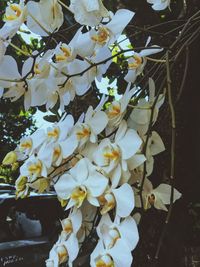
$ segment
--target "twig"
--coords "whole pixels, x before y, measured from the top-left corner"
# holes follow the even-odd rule
[[[188,71],[189,63],[189,49],[190,48],[186,47],[186,55],[185,66],[182,82],[180,88],[180,89],[176,98],[176,102],[175,100],[176,103],[179,101],[182,94],[186,79]]]
[[[158,259],[160,251],[163,241],[171,215],[173,206],[174,194],[174,185],[175,165],[175,148],[176,128],[176,123],[175,112],[173,104],[172,96],[171,91],[171,81],[170,70],[169,57],[169,53],[167,50],[166,57],[166,62],[167,80],[167,84],[168,100],[171,116],[171,161],[170,178],[171,190],[170,201],[170,205],[165,222],[165,224],[159,240],[158,245],[155,256],[155,259]]]

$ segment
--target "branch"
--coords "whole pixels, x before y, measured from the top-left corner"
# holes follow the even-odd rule
[[[168,102],[170,110],[171,116],[171,163],[170,176],[171,190],[170,201],[170,205],[165,222],[165,224],[162,232],[159,241],[155,256],[155,259],[158,259],[160,251],[167,228],[171,215],[173,206],[174,192],[174,184],[175,164],[175,148],[176,128],[176,123],[175,112],[173,104],[172,96],[171,91],[171,80],[170,71],[169,56],[169,52],[167,52],[166,55],[166,61],[167,81],[167,86],[168,98]]]

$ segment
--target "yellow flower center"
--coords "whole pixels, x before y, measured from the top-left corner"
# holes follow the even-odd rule
[[[34,66],[34,73],[38,75],[42,73],[42,72],[39,68],[39,64],[36,63]]]
[[[115,228],[113,230],[112,228],[109,232],[109,234],[111,238],[111,243],[109,244],[109,248],[112,248],[115,244],[119,238],[121,238],[119,231]]]
[[[72,223],[70,219],[68,218],[67,218],[63,220],[62,223],[63,231],[68,234],[72,233],[73,231]]]
[[[138,55],[133,55],[133,57],[135,61],[133,63],[129,63],[128,66],[129,69],[137,69],[142,63],[143,62],[142,57],[141,57]]]
[[[68,253],[66,248],[64,247],[66,246],[61,245],[57,247],[56,250],[56,251],[58,255],[59,260],[59,264],[66,262],[68,257]]]
[[[98,32],[97,35],[94,35],[90,38],[94,41],[101,45],[104,45],[107,41],[109,38],[110,34],[108,29],[104,27],[100,27]]]
[[[78,140],[82,140],[81,139],[89,137],[89,136],[91,133],[90,129],[85,127],[83,127],[82,130],[77,132],[76,135]]]
[[[108,113],[109,118],[110,117],[114,117],[120,114],[121,111],[120,106],[115,105],[111,105],[109,110]]]
[[[109,255],[104,255],[106,256],[102,256],[99,260],[96,261],[96,267],[113,267],[115,266],[113,261]]]
[[[64,54],[60,54],[56,55],[56,60],[57,62],[66,60],[67,58],[71,56],[71,52],[69,48],[62,46],[60,47],[62,48],[60,48],[63,53]]]
[[[22,13],[22,11],[19,5],[15,4],[11,4],[8,8],[10,8],[13,12],[14,10],[14,14],[12,15],[5,15],[5,19],[8,20],[10,20],[11,21],[16,19],[20,17]]]
[[[30,165],[29,164],[28,171],[29,171],[31,175],[36,174],[38,177],[41,173],[42,169],[42,163],[39,159],[37,162]]]
[[[111,150],[104,153],[104,158],[109,161],[114,160],[115,161],[119,159],[120,155],[120,154],[119,150],[115,149],[111,149]]]
[[[27,149],[31,149],[32,147],[32,140],[30,139],[28,140],[26,140],[21,143],[20,144],[20,150],[23,151]]]
[[[61,154],[61,150],[60,146],[54,148],[53,156],[53,160],[55,161],[59,158]]]
[[[80,187],[75,188],[72,193],[71,195],[71,199],[75,201],[75,205],[76,205],[78,209],[82,204],[87,195],[87,191],[85,187],[84,186],[80,186]]]
[[[59,135],[59,131],[60,133],[59,128],[54,128],[50,131],[48,131],[47,135],[49,138],[53,138],[57,139]]]
[[[106,194],[99,197],[98,199],[100,203],[100,204],[102,207],[101,211],[100,211],[102,215],[107,213],[107,212],[111,210],[115,207],[116,203],[114,195],[111,193],[106,193]]]

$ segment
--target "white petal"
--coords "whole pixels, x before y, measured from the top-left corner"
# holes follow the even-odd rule
[[[167,208],[160,198],[157,198],[154,204],[154,207],[157,209],[167,211],[169,210]],[[157,194],[156,195],[157,197]]]
[[[71,193],[73,190],[77,185],[77,183],[70,174],[65,174],[61,176],[54,186],[56,192],[58,196],[62,199],[68,199],[70,197]]]
[[[44,143],[40,149],[38,153],[38,156],[41,161],[48,167],[46,168],[50,168],[52,163],[53,158],[54,146],[53,144],[49,144],[47,145]]]
[[[121,9],[117,11],[110,22],[105,26],[115,35],[116,39],[120,36],[122,32],[127,25],[132,19],[135,13],[129,10],[125,9]],[[119,22],[120,20],[120,24]]]
[[[76,136],[74,135],[72,135],[64,141],[60,142],[60,145],[62,150],[63,158],[67,158],[67,157],[71,156],[77,147],[78,146],[78,142]]]
[[[164,204],[169,205],[170,203],[171,187],[170,185],[166,184],[160,184],[157,188],[153,190],[153,191],[157,193],[159,197],[163,202]],[[174,189],[174,193],[173,202],[174,202],[181,197],[181,194],[178,190]]]
[[[32,57],[29,57],[24,63],[22,69],[22,75],[23,77],[31,71],[32,67],[34,62]]]
[[[127,124],[125,120],[123,120],[120,124],[115,136],[115,142],[117,142],[124,137],[127,130]]]
[[[124,219],[126,220],[123,220],[119,227],[120,232],[121,236],[127,243],[131,251],[135,248],[139,240],[139,235],[136,222],[135,221],[131,216],[128,217]]]
[[[104,224],[108,225],[112,225],[113,223],[108,213],[107,213],[102,216],[97,228],[97,233],[100,239],[102,237],[101,230],[102,225]]]
[[[90,173],[90,175],[86,182],[85,183],[86,187],[88,188],[90,193],[93,197],[97,197],[101,195],[105,190],[108,183],[108,179],[101,174],[95,171],[95,172]]]
[[[132,69],[128,70],[128,71],[124,78],[125,80],[125,81],[133,83],[135,82],[137,75],[136,74],[136,70],[130,70]]]
[[[123,267],[121,266],[131,267],[133,258],[129,249],[125,242],[121,239],[118,239],[118,240],[114,246],[110,251],[109,249],[109,253],[112,257],[114,261],[114,266],[117,267]]]
[[[25,92],[24,97],[24,107],[27,112],[31,106],[31,94],[30,90],[29,90]]]
[[[98,112],[95,113],[95,114],[88,123],[89,123],[90,127],[91,127],[95,134],[98,134],[102,132],[105,128],[108,122],[108,118],[106,114],[104,113],[106,112],[100,111]]]
[[[73,232],[76,234],[80,228],[82,223],[82,214],[80,210],[78,209],[76,210],[71,214],[70,213],[70,217],[73,227]]]
[[[118,186],[121,176],[121,167],[119,163],[115,169],[114,167],[114,169],[110,174],[109,176],[111,180],[112,184],[112,188],[116,188]]]
[[[119,141],[118,140],[118,144],[122,152],[122,157],[123,159],[127,159],[134,155],[138,150],[140,147],[142,143],[142,141],[141,139],[135,130],[131,129],[129,129],[126,133],[124,137]]]
[[[115,197],[117,206],[116,209],[116,214],[121,217],[128,217],[134,208],[135,203],[134,202],[134,194],[132,189],[130,185],[128,184],[123,184],[122,186],[117,189],[113,189],[112,191]]]
[[[142,154],[136,154],[133,156],[129,159],[128,158],[127,164],[128,162],[128,168],[129,170],[133,170],[139,166],[143,163],[144,163],[146,159],[144,155]]]
[[[17,63],[13,57],[8,55],[5,55],[0,63],[0,79],[11,80],[19,80],[21,79],[21,75],[19,74],[18,69]],[[2,81],[0,81],[3,87],[5,86],[6,88],[6,84],[10,84],[10,82],[4,82],[5,84],[4,86]]]
[[[97,198],[94,197],[89,194],[88,193],[87,198],[88,202],[92,205],[96,207],[99,207],[100,205],[97,199]]]
[[[143,57],[158,53],[164,50],[162,49],[164,48],[160,48],[159,46],[154,45],[150,46],[153,48],[151,50],[151,48],[143,50],[140,52],[140,56]]]
[[[88,164],[87,159],[84,158],[77,162],[77,163],[70,171],[71,174],[78,183],[83,184],[86,179],[87,179],[89,171],[88,173]]]
[[[161,138],[157,132],[153,131],[150,139],[151,145],[150,144],[150,149],[152,156],[156,155],[164,151],[165,149],[164,143],[163,142]]]
[[[99,240],[97,244],[90,257],[90,266],[92,267],[96,267],[95,260],[100,254],[100,252],[101,254],[103,250],[104,252],[104,246],[102,240]]]
[[[78,255],[79,250],[79,246],[78,241],[75,235],[73,234],[71,234],[67,241],[64,242],[65,247],[66,246],[69,256],[69,261],[72,262],[75,260]]]

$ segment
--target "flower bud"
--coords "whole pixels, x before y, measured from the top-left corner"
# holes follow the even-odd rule
[[[18,191],[23,191],[26,187],[27,179],[28,181],[27,177],[23,176],[21,176],[16,180],[15,184],[17,192]]]
[[[10,165],[16,162],[17,160],[17,154],[13,151],[9,152],[4,158],[2,163],[4,164],[2,165]]]

